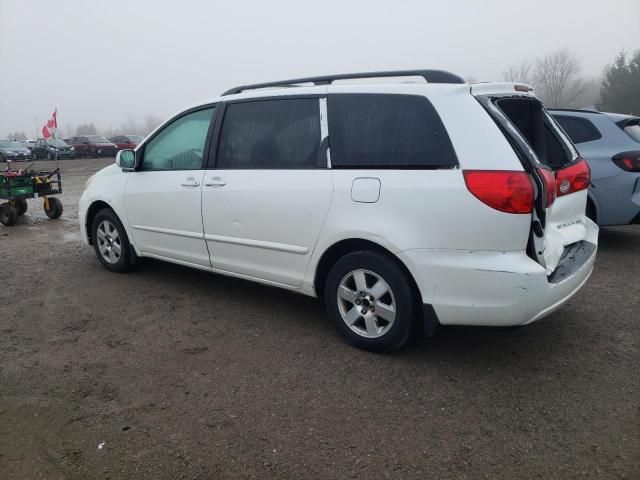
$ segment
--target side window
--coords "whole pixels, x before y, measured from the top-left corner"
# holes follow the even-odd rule
[[[312,99],[282,99],[235,103],[227,105],[221,130],[216,161],[217,168],[239,169],[304,169],[319,167],[320,130],[319,101],[316,97]]]
[[[593,124],[589,119],[565,116],[554,116],[557,122],[561,125],[574,144],[577,144],[592,141],[600,139],[602,136],[597,128]]]
[[[204,147],[214,108],[209,108],[184,115],[163,128],[156,136],[147,143],[144,149],[142,170],[186,170],[202,168],[202,160]]]
[[[424,97],[409,95],[381,94],[329,94],[328,106],[329,132],[331,155],[331,163],[334,168],[393,168],[397,169],[448,168],[458,165],[457,159],[447,132],[432,104]]]

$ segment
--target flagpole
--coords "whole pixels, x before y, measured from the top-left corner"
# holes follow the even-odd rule
[[[52,135],[54,140],[55,141],[57,129],[57,106],[54,111],[54,116],[56,125]],[[55,147],[55,152],[56,170],[59,168],[58,163],[58,149],[59,148]]]

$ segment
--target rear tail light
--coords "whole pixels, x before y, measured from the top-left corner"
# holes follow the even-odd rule
[[[612,158],[613,162],[619,167],[626,171],[635,172],[640,172],[640,152],[636,151],[632,151],[630,152],[623,152],[616,155]]]
[[[558,197],[583,190],[588,188],[591,177],[590,169],[587,163],[584,159],[580,159],[578,162],[557,171],[556,172],[557,198]]]
[[[550,207],[554,202],[556,198],[556,188],[557,190],[556,178],[553,172],[544,168],[540,168],[538,171],[544,183],[546,194],[544,209]]]
[[[527,172],[506,171],[465,170],[463,174],[467,188],[474,196],[487,205],[502,212],[518,214],[526,214],[532,212],[534,201],[534,187]]]

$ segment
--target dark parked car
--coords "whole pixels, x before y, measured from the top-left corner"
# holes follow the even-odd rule
[[[35,160],[45,158],[52,160],[56,158],[63,159],[73,158],[75,155],[74,148],[61,139],[38,139],[32,148],[32,158]]]
[[[6,162],[7,160],[18,161],[22,161],[27,160],[31,157],[31,153],[28,148],[27,148],[19,142],[7,140],[0,140],[0,162]]]
[[[75,150],[75,155],[79,157],[84,156],[98,157],[101,156],[115,156],[117,152],[117,146],[104,137],[96,135],[86,135],[84,136],[78,136],[71,139],[71,143]]]
[[[143,141],[143,137],[138,135],[117,135],[109,138],[109,140],[117,145],[117,150],[130,149],[135,149],[139,143]]]

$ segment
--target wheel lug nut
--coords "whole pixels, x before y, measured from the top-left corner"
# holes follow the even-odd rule
[[[371,313],[372,312],[376,311],[375,310],[375,309],[372,305],[370,308]]]
[[[361,303],[362,302],[358,299],[356,299],[355,303],[357,304],[355,305],[360,305]]]
[[[366,314],[367,313],[367,309],[366,308],[362,308],[361,312],[362,314]]]
[[[365,292],[361,292],[360,295],[361,297],[365,297]]]

